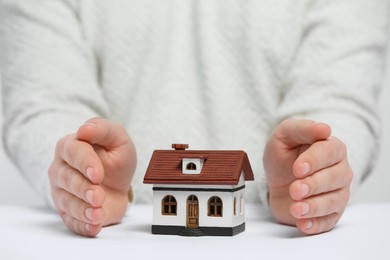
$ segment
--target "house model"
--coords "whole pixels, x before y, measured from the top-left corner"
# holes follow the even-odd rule
[[[245,230],[245,220],[244,199],[245,181],[255,180],[247,154],[243,151],[213,151],[187,150],[188,144],[172,144],[172,150],[155,150],[152,156],[144,178],[144,183],[153,184],[153,213],[152,234],[169,234],[193,236],[207,235],[212,236],[233,236]]]

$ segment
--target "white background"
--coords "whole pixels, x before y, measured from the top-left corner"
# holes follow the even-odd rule
[[[390,111],[390,65],[387,70],[387,74],[380,101],[381,116],[383,121],[382,136],[382,146],[380,151],[379,160],[371,176],[366,180],[358,191],[354,193],[352,201],[357,202],[373,202],[390,201],[390,173],[388,166],[390,151],[390,114],[385,111]],[[1,141],[0,156],[0,204],[27,205],[39,205],[44,203],[35,193],[18,172],[14,166],[9,160],[5,153]],[[2,124],[2,115],[0,115],[0,121]]]
[[[385,204],[355,204],[348,208],[338,225],[333,231],[324,233],[319,236],[305,236],[294,227],[279,224],[271,220],[270,212],[265,209],[253,204],[247,204],[245,208],[246,227],[244,232],[233,237],[214,236],[192,237],[157,235],[151,235],[150,226],[152,222],[153,207],[145,205],[134,205],[127,213],[120,225],[105,227],[96,239],[87,239],[80,236],[72,236],[57,216],[46,211],[27,207],[14,207],[0,206],[0,213],[1,246],[0,259],[57,260],[77,260],[92,259],[96,260],[119,259],[147,259],[194,260],[217,259],[229,260],[252,259],[325,260],[342,259],[365,260],[369,259],[378,260],[390,260],[389,244],[390,216],[390,203]],[[372,212],[381,212],[375,215],[374,222]]]

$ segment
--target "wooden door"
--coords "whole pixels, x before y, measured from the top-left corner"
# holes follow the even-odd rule
[[[199,224],[199,207],[198,198],[194,195],[189,195],[187,199],[187,228],[198,228]]]

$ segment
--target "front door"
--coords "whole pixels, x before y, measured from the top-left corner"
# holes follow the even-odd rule
[[[198,228],[199,224],[199,207],[198,198],[194,195],[189,195],[187,199],[187,228]]]

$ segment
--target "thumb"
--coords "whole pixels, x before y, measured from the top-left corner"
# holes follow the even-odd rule
[[[299,145],[310,144],[318,141],[327,139],[331,135],[331,130],[330,126],[324,123],[321,123],[310,120],[298,119],[287,119],[282,122],[277,128],[274,133],[274,137],[288,147],[294,147]]]
[[[88,120],[85,124],[80,127],[77,132],[77,138],[81,140],[89,143],[93,145],[98,145],[103,147],[106,149],[111,150],[126,144],[129,142],[129,137],[124,127],[117,123],[101,118],[93,118]]]

